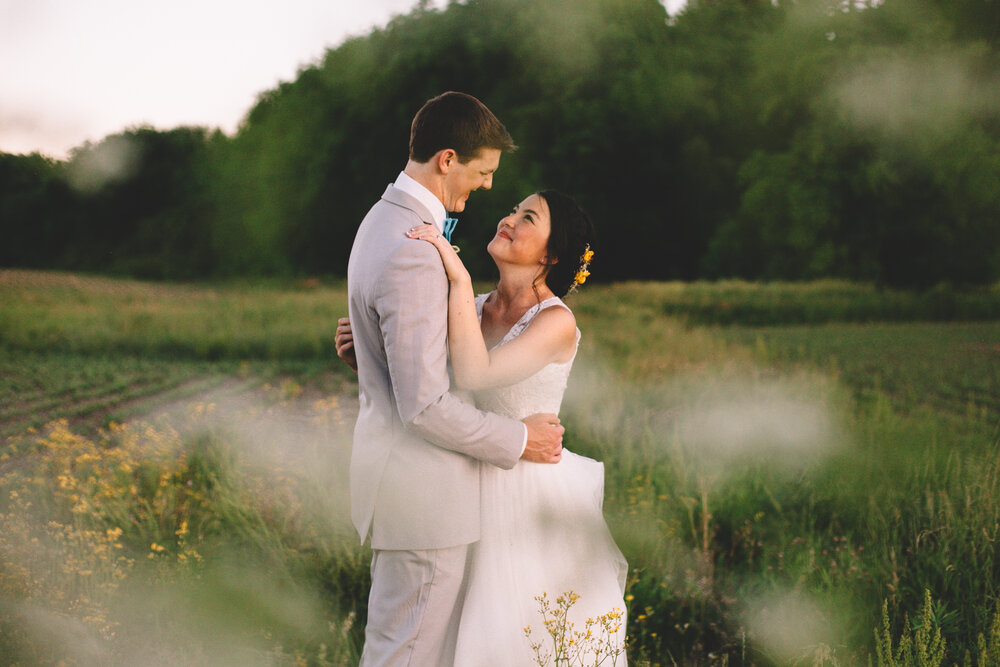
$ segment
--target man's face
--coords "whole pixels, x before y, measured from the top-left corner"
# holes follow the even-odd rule
[[[493,174],[499,166],[501,151],[497,149],[482,148],[477,156],[464,165],[458,160],[457,156],[451,160],[444,182],[444,203],[446,210],[457,213],[463,211],[467,200],[471,192],[480,188],[491,189]]]

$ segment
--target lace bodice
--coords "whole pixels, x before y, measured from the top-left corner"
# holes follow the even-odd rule
[[[536,413],[549,413],[558,414],[574,359],[572,359],[565,363],[554,363],[547,365],[531,376],[513,385],[474,392],[477,408],[519,420]],[[537,304],[528,310],[493,349],[509,342],[525,330],[535,316],[544,309],[553,306],[567,307],[558,297],[552,297]],[[483,304],[490,294],[480,294],[476,299],[477,316],[482,319]],[[580,338],[580,332],[577,328],[576,340],[578,345]]]

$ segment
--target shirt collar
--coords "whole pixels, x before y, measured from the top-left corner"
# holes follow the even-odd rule
[[[394,184],[394,187],[415,198],[426,207],[431,214],[434,221],[439,230],[443,230],[443,223],[447,215],[446,209],[439,199],[425,187],[404,172],[401,171]]]

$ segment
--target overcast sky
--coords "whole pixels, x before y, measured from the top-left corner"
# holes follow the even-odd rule
[[[363,34],[416,5],[414,0],[119,0],[0,0],[0,151],[14,153],[41,152],[63,159],[71,148],[141,123],[164,129],[184,124],[217,127],[231,133],[259,93],[284,80],[292,80],[301,65],[317,62],[327,48],[338,45],[346,36]],[[667,0],[668,9],[675,13],[685,0]],[[445,0],[435,0],[434,6],[445,6]]]

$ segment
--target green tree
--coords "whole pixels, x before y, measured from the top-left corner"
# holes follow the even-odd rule
[[[211,274],[214,267],[208,232],[215,214],[213,200],[209,195],[206,170],[210,163],[207,148],[209,133],[204,128],[182,128],[162,132],[147,128],[132,129],[106,138],[96,145],[88,144],[74,151],[63,169],[65,179],[77,191],[86,229],[66,230],[71,241],[61,262],[65,267],[127,274],[149,278],[189,278]]]
[[[38,154],[16,155],[0,153],[0,236],[4,240],[0,245],[0,267],[47,268],[53,266],[54,260],[64,255],[71,239],[66,236],[69,231],[80,226],[77,196],[60,176],[58,162]]]

